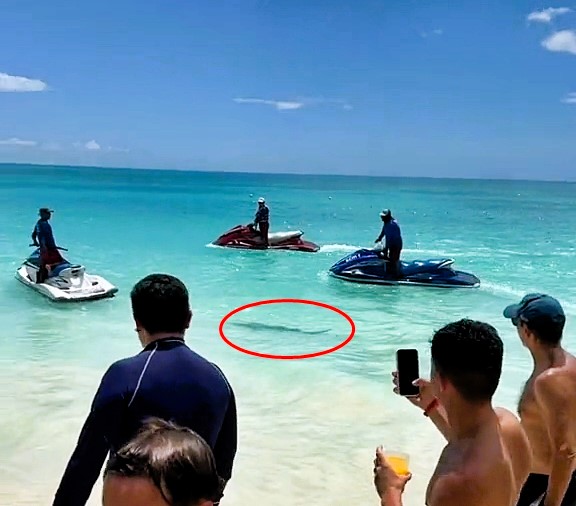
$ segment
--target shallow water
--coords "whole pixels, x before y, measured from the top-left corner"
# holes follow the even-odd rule
[[[426,484],[444,441],[428,420],[406,401],[392,394],[390,378],[397,347],[416,347],[420,351],[422,372],[428,373],[428,342],[434,329],[461,317],[484,319],[497,327],[506,345],[505,370],[496,401],[514,410],[519,390],[531,369],[531,360],[518,341],[512,325],[501,317],[503,307],[531,291],[547,291],[561,300],[568,315],[566,346],[573,348],[576,285],[572,280],[576,271],[576,184],[496,182],[179,173],[175,172],[17,167],[0,167],[0,309],[4,331],[0,341],[0,504],[49,504],[102,375],[112,361],[140,351],[130,317],[129,290],[138,279],[151,272],[167,271],[184,279],[190,290],[195,318],[188,337],[191,346],[221,366],[233,384],[238,400],[240,441],[236,466],[225,504],[329,505],[350,503],[377,504],[372,482],[372,459],[377,444],[409,453],[414,476],[408,486],[405,505],[421,505]],[[307,360],[268,360],[243,354],[224,344],[217,331],[222,317],[239,306],[270,298],[304,298],[330,304],[346,312],[355,321],[356,333],[350,344],[330,355]],[[380,229],[379,210],[390,206],[403,228],[406,260],[448,256],[456,259],[456,267],[477,274],[483,282],[478,290],[445,290],[428,288],[361,286],[328,277],[327,268],[346,253],[372,244]],[[69,257],[120,286],[117,298],[68,306],[51,303],[14,280],[14,272],[26,253],[38,206],[54,207],[53,227],[58,243],[71,251]],[[240,346],[267,354],[301,354],[333,347],[347,337],[351,326],[342,316],[322,308],[295,304],[259,306],[235,315],[225,326],[226,335]],[[319,253],[237,251],[211,247],[209,243],[229,227],[252,220],[257,197],[265,194],[272,212],[272,230],[302,228],[306,238],[322,245]],[[90,504],[99,504],[99,486],[95,487]]]

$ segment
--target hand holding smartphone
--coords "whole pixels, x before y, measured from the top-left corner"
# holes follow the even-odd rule
[[[419,378],[419,366],[418,351],[415,349],[399,349],[396,353],[396,360],[398,379],[398,391],[399,395],[407,397],[415,397],[419,395],[419,387],[413,385],[413,382]]]

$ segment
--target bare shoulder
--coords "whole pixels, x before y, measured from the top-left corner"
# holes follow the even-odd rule
[[[484,502],[486,497],[487,482],[479,476],[473,473],[461,472],[452,472],[439,477],[435,483],[429,498],[429,506],[460,506],[465,503],[468,506],[484,506],[488,503]]]
[[[511,411],[505,408],[498,407],[494,409],[494,410],[498,418],[501,429],[505,434],[509,435],[513,435],[524,436],[524,430],[522,426],[519,418]]]
[[[495,407],[494,411],[498,417],[501,425],[504,424],[513,425],[517,423],[520,424],[518,417],[511,411],[505,408],[501,407]]]
[[[527,435],[520,421],[516,415],[510,411],[504,408],[496,408],[495,411],[498,416],[504,443],[507,448],[511,458],[515,474],[521,482],[528,476],[532,462],[532,455],[531,446]]]
[[[499,419],[500,428],[505,439],[508,444],[512,444],[517,452],[520,452],[526,455],[530,454],[530,445],[529,440],[519,418],[514,413],[507,409],[501,407],[494,409]]]
[[[554,404],[563,403],[573,398],[573,388],[576,383],[576,367],[572,364],[566,364],[565,366],[559,367],[555,367],[548,369],[537,376],[534,381],[534,391],[539,400],[548,404],[550,403]]]

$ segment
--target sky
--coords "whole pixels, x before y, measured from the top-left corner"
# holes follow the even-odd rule
[[[9,162],[200,170],[446,177],[489,177],[576,180],[576,4],[510,0],[459,1],[433,0],[124,0],[89,2],[82,0],[3,0],[0,10],[0,162]]]

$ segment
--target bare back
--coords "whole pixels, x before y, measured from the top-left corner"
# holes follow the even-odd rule
[[[461,503],[470,506],[515,506],[521,489],[531,469],[531,453],[528,439],[519,421],[514,414],[507,410],[498,407],[495,411],[493,423],[484,428],[472,438],[450,442],[444,449],[428,487],[426,498],[426,506],[441,506]]]
[[[554,452],[553,443],[550,439],[546,411],[553,411],[565,413],[569,419],[576,420],[576,395],[563,395],[563,393],[576,393],[576,357],[564,351],[549,367],[540,370],[536,369],[525,385],[519,403],[518,410],[522,424],[532,446],[533,462],[532,472],[547,475],[551,474]],[[543,384],[559,392],[559,400],[543,399],[542,394],[538,395],[538,385],[542,391]],[[570,433],[566,435],[567,440],[576,441],[576,422],[569,429]]]

